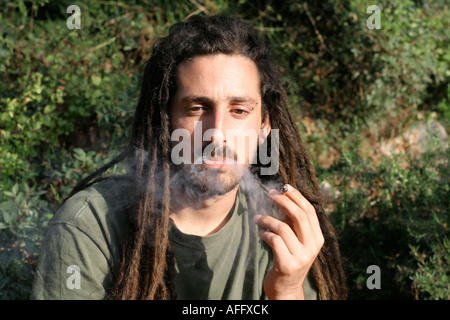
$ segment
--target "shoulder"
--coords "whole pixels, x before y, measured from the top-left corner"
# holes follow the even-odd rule
[[[107,180],[80,191],[65,201],[63,205],[58,209],[51,221],[50,224],[67,223],[79,227],[84,227],[93,223],[98,224],[103,224],[117,220],[121,220],[123,208],[127,205],[128,198],[126,194],[128,189],[123,182],[115,180]]]
[[[33,288],[32,299],[75,299],[102,298],[111,284],[112,271],[120,258],[120,247],[125,229],[126,214],[123,209],[127,193],[122,185],[113,180],[103,182],[79,192],[70,198],[59,208],[50,222],[44,236],[39,256]],[[72,266],[77,268],[81,284],[81,290],[75,290],[66,283],[71,279],[68,273],[72,272]]]
[[[70,229],[78,235],[79,241],[88,241],[92,242],[107,256],[118,256],[118,247],[123,235],[127,217],[125,207],[129,198],[127,195],[129,189],[124,185],[123,181],[118,182],[116,179],[102,182],[88,188],[77,193],[65,201],[65,203],[59,208],[50,222],[47,230],[47,234],[57,232],[62,238],[64,231]]]

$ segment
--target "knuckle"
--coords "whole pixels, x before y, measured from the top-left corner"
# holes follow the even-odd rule
[[[297,216],[300,222],[304,223],[309,222],[308,216],[307,213],[302,210],[301,209]]]
[[[279,271],[286,275],[292,275],[297,273],[301,268],[301,264],[297,261],[293,259],[292,260],[284,261],[283,262],[279,264]]]
[[[290,263],[285,266],[284,271],[287,274],[292,274],[296,273],[299,269],[300,268],[296,265],[298,264]]]
[[[300,268],[310,263],[311,259],[309,256],[310,255],[301,255],[297,260],[296,264],[297,268]]]
[[[307,207],[308,212],[312,214],[316,214],[316,212],[315,208],[312,204],[308,202]]]
[[[280,223],[277,229],[277,233],[281,236],[286,236],[291,232],[291,228],[286,224],[284,223]]]
[[[323,235],[321,234],[319,238],[318,244],[319,246],[319,252],[320,250],[323,246],[325,243],[325,239]]]
[[[320,252],[323,246],[323,243],[317,242],[315,243],[314,243],[310,249],[311,255],[312,256],[315,258]]]
[[[283,242],[283,241],[280,236],[276,235],[277,234],[272,234],[271,241],[273,250],[276,251],[280,250],[282,248]]]
[[[323,234],[322,232],[318,232],[318,234],[316,235],[314,243],[315,243],[318,252],[319,251],[320,251],[322,247],[323,247],[325,243],[325,239]]]
[[[293,212],[292,218],[295,222],[300,223],[306,223],[308,220],[307,214],[302,209],[298,209],[294,214]]]

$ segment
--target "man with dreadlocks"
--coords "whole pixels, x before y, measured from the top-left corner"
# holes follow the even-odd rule
[[[327,299],[343,299],[347,295],[338,245],[334,231],[322,207],[320,192],[314,171],[290,110],[279,74],[271,61],[268,42],[254,30],[237,18],[222,16],[203,17],[196,15],[172,27],[168,36],[157,41],[143,74],[141,92],[134,119],[129,146],[121,155],[80,182],[58,210],[48,227],[41,249],[32,295],[36,299]],[[262,173],[266,165],[257,154],[264,144],[279,160],[276,171],[270,175]],[[128,170],[126,175],[101,177],[107,169],[120,161],[126,161]],[[240,139],[247,142],[244,149],[236,148],[232,142]],[[260,132],[257,136],[247,135],[249,131]],[[194,136],[200,132],[200,146]],[[189,137],[188,143],[180,138]],[[186,148],[178,148],[182,142]]]

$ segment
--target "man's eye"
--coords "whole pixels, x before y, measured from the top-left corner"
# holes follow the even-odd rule
[[[231,112],[235,115],[242,118],[242,117],[246,117],[250,112],[250,110],[246,107],[236,107],[232,109],[231,108]]]
[[[197,114],[201,113],[204,109],[204,107],[200,105],[194,105],[196,106],[191,106],[187,108],[186,109],[188,113],[193,114]]]
[[[240,115],[246,113],[247,113],[247,111],[243,109],[234,109],[233,112]]]

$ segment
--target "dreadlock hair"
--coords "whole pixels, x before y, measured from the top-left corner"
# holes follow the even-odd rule
[[[311,269],[321,299],[346,299],[346,284],[336,234],[323,209],[320,189],[305,146],[287,102],[286,93],[282,86],[280,74],[271,61],[269,42],[255,30],[237,18],[219,15],[207,17],[196,15],[171,27],[168,36],[160,39],[154,44],[152,54],[144,69],[139,101],[136,108],[129,145],[126,151],[110,163],[81,181],[69,196],[104,178],[95,179],[115,163],[127,159],[133,164],[134,184],[143,187],[137,189],[134,203],[128,207],[128,229],[121,250],[122,255],[120,264],[114,275],[114,282],[107,299],[176,299],[174,283],[174,257],[169,243],[170,173],[170,142],[169,109],[172,97],[176,91],[176,70],[181,63],[198,56],[217,54],[237,54],[249,58],[256,64],[260,77],[263,112],[269,114],[271,127],[279,130],[279,170],[277,176],[283,182],[295,186],[315,208],[325,240],[324,244]]]

